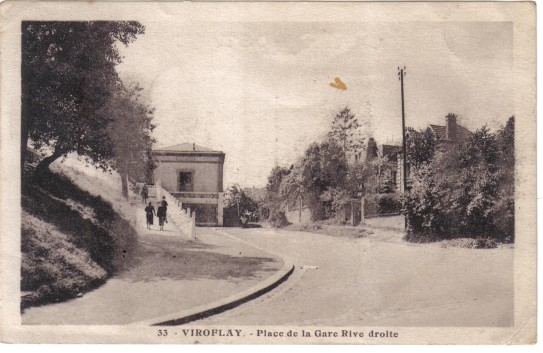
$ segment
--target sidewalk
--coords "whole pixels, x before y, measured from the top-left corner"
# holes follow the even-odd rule
[[[138,204],[137,225],[139,246],[134,257],[135,263],[132,267],[108,280],[106,284],[82,297],[61,303],[27,309],[22,316],[22,324],[107,325],[126,324],[148,320],[206,305],[245,291],[263,282],[283,267],[282,260],[247,244],[225,236],[211,228],[196,228],[196,240],[192,241],[183,239],[173,222],[166,223],[164,231],[159,231],[157,218],[150,231],[145,228],[145,216],[142,204]]]

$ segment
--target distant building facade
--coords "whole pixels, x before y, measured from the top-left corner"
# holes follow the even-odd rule
[[[196,213],[196,225],[223,226],[223,170],[225,158],[225,154],[221,151],[214,150],[189,143],[185,143],[159,149],[153,151],[153,157],[156,167],[153,172],[153,183],[158,183],[173,196],[182,203],[182,208],[189,208]]]

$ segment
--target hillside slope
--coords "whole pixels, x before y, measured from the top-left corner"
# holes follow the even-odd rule
[[[107,278],[129,265],[137,237],[136,232],[128,221],[122,218],[113,208],[110,202],[84,191],[63,175],[51,172],[38,178],[33,178],[33,168],[27,165],[22,182],[22,218],[21,241],[22,260],[21,273],[21,310],[33,306],[62,301],[75,297],[104,283]]]

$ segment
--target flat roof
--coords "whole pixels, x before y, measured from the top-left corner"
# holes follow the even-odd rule
[[[201,146],[191,143],[183,143],[179,144],[154,150],[152,152],[166,153],[170,152],[171,153],[199,153],[208,154],[225,154],[221,151],[215,150],[205,147]]]

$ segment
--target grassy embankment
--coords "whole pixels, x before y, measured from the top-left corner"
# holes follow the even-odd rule
[[[299,231],[323,234],[341,237],[348,237],[361,238],[373,234],[372,229],[376,229],[391,232],[404,232],[403,225],[403,215],[396,217],[391,217],[367,219],[365,224],[354,227],[347,225],[341,225],[334,219],[312,222],[307,220],[301,223],[296,223],[292,224],[285,220],[280,223],[282,229],[293,231]],[[444,248],[452,247],[456,247],[478,249],[490,249],[498,247],[513,247],[513,244],[503,244],[488,238],[476,237],[472,238],[460,237],[452,239],[446,239],[427,237],[421,237],[417,243],[435,243]],[[411,243],[416,242],[411,239]],[[407,241],[404,237],[403,241]]]
[[[110,204],[98,196],[94,196],[82,190],[65,177],[54,173],[48,173],[38,178],[33,177],[33,167],[28,167],[24,174],[22,182],[22,218],[21,241],[22,260],[21,275],[21,311],[29,307],[67,300],[95,288],[104,283],[106,279],[128,265],[136,244],[136,232],[127,220],[123,219],[115,212]]]

